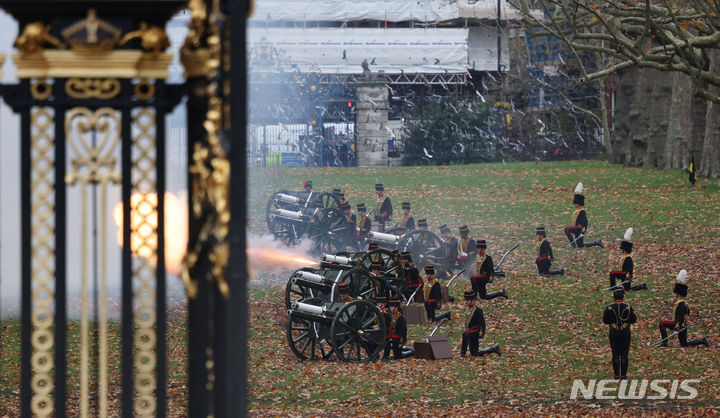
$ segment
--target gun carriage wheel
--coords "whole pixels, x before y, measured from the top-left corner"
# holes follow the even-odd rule
[[[328,334],[327,325],[324,325],[299,315],[290,314],[286,330],[287,340],[292,351],[301,361],[327,359],[333,354],[332,347],[327,338]],[[323,304],[320,299],[311,298],[304,302],[314,305]]]
[[[344,305],[335,316],[330,327],[330,340],[332,344],[333,350],[340,360],[357,363],[375,361],[379,358],[380,352],[386,344],[386,326],[384,317],[380,310],[368,301],[357,300]]]
[[[420,268],[427,264],[443,265],[445,253],[445,242],[437,235],[431,231],[413,230],[406,233],[402,238],[398,246],[401,252],[410,252],[413,262]]]
[[[363,254],[360,260],[360,265],[369,270],[372,261],[379,259],[382,265],[382,269],[384,273],[383,278],[386,282],[391,292],[391,296],[397,296],[402,298],[406,289],[406,281],[405,270],[403,264],[396,261],[395,258],[390,250],[380,248]]]

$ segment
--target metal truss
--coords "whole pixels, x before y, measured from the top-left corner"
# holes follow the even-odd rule
[[[381,77],[374,78],[369,82],[374,82],[395,85],[466,85],[469,81],[469,77],[467,73],[403,73],[396,74],[384,74],[385,80]],[[319,84],[344,84],[367,83],[368,81],[363,75],[357,74],[328,74],[316,73],[314,76]],[[271,74],[265,73],[249,73],[249,83],[252,85],[267,84],[286,83],[288,79],[286,74],[280,73]]]

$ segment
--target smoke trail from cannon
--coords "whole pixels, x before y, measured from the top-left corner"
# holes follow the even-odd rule
[[[278,273],[283,270],[293,270],[298,268],[315,266],[319,263],[318,259],[310,254],[311,242],[307,240],[296,246],[292,247],[287,247],[283,242],[275,240],[272,235],[262,235],[249,231],[246,231],[247,245],[246,251],[249,268],[251,275],[254,279],[265,274],[272,273]]]

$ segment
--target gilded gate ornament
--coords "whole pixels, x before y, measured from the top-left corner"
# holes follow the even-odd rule
[[[121,87],[120,81],[116,78],[100,79],[89,79],[71,78],[66,81],[65,87],[66,94],[70,97],[80,99],[94,98],[103,99],[109,99],[115,97],[120,93]]]
[[[84,107],[75,107],[67,112],[65,120],[65,135],[72,151],[71,162],[71,171],[66,175],[65,182],[71,186],[79,183],[81,187],[81,203],[82,207],[81,246],[82,261],[81,274],[81,322],[80,415],[85,418],[89,413],[89,326],[88,287],[89,283],[88,262],[90,255],[88,239],[88,190],[90,184],[97,184],[100,189],[100,243],[100,278],[98,354],[98,415],[106,418],[108,410],[108,348],[107,263],[107,223],[104,217],[108,215],[107,188],[109,183],[120,183],[122,174],[116,169],[116,154],[120,141],[120,119],[116,110],[105,106],[94,111]],[[97,135],[97,142],[90,140],[93,133]]]
[[[170,45],[169,39],[164,30],[164,29],[154,25],[150,26],[145,22],[141,22],[140,29],[130,32],[123,36],[119,43],[120,47],[133,39],[140,38],[142,48],[155,54],[158,54],[168,48]]]
[[[89,9],[87,17],[63,29],[62,34],[65,39],[73,50],[108,51],[114,49],[121,35],[121,30],[108,22],[98,18],[95,9]]]
[[[28,54],[32,54],[40,51],[44,49],[44,45],[49,44],[53,45],[59,49],[66,49],[66,44],[49,34],[50,25],[47,25],[42,22],[34,22],[26,25],[21,35],[16,38],[14,45],[21,53]]]

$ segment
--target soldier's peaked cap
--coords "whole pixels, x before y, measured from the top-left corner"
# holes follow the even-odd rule
[[[365,211],[366,209],[366,207],[364,203],[359,203],[358,205],[357,203],[357,207],[356,205],[358,211]]]
[[[370,242],[372,243],[369,243],[368,248],[369,252],[371,250],[377,249],[379,248],[378,243],[374,242]]]
[[[487,248],[486,241],[487,240],[481,239],[476,241],[477,247],[480,248],[486,249]]]
[[[536,235],[545,234],[545,227],[543,226],[538,226],[536,229]]]
[[[473,290],[467,290],[464,292],[464,296],[465,300],[473,300],[477,299],[477,293]]]
[[[351,205],[346,201],[342,201],[340,206],[342,210],[349,210],[351,209]]]
[[[433,265],[427,264],[424,269],[426,274],[435,274],[435,269]]]
[[[388,301],[389,305],[392,306],[399,307],[400,305],[400,299],[396,297],[391,297]]]
[[[304,180],[303,187],[312,187],[312,181],[310,180],[306,180],[305,182]]]
[[[417,222],[418,226],[427,226],[428,224],[426,219],[419,219]]]
[[[442,233],[446,232],[450,232],[451,231],[447,224],[444,224],[439,227],[441,228],[439,228]]]
[[[375,186],[375,190],[378,191],[384,191],[384,185],[381,183],[377,183]]]
[[[338,284],[338,288],[340,292],[348,292],[349,290],[349,284],[346,282],[342,282]]]
[[[459,228],[459,232],[462,234],[464,234],[469,233],[469,229],[467,225],[461,225]]]
[[[408,202],[402,202],[402,209],[405,210],[410,210],[410,203]]]

